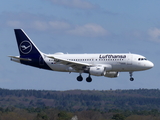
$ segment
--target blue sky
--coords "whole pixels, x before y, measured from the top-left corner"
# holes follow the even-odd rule
[[[0,7],[0,55],[1,53],[0,62],[1,60],[0,69],[0,87],[10,89],[24,89],[57,90],[68,90],[77,89],[90,90],[127,89],[137,89],[142,88],[155,89],[160,88],[159,71],[160,66],[159,62],[160,58],[159,56],[160,50],[160,17],[159,13],[160,9],[160,1],[156,0],[140,0],[136,1],[126,0],[117,1],[109,0],[103,0],[99,1],[95,0],[36,0],[32,1],[20,0],[6,0],[1,2]],[[127,53],[129,52],[143,55],[155,64],[154,68],[146,71],[138,72],[133,73],[135,79],[134,83],[129,81],[129,73],[120,73],[119,78],[93,77],[93,82],[88,83],[84,80],[83,82],[76,82],[77,73],[62,73],[44,70],[23,65],[11,62],[7,56],[10,55],[18,55],[18,51],[13,28],[22,28],[28,35],[42,52],[47,53],[63,52],[66,53]],[[88,76],[87,74],[83,74],[84,78]]]

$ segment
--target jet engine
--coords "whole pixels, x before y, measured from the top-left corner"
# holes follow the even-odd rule
[[[106,77],[115,78],[113,77],[118,77],[119,75],[119,73],[114,71],[110,71],[112,72],[106,72],[104,76]]]
[[[89,68],[89,72],[91,75],[98,76],[103,76],[107,73],[106,72],[104,67],[98,67],[100,66],[96,67],[91,67]]]

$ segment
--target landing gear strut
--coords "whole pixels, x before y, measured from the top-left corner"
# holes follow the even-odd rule
[[[134,81],[134,78],[132,76],[134,75],[132,73],[134,72],[129,72],[130,76],[130,81]]]

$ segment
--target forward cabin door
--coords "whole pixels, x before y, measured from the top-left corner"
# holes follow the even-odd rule
[[[132,65],[132,54],[128,54],[127,57],[127,65]]]

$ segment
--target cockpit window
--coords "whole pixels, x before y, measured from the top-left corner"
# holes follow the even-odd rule
[[[146,60],[148,59],[145,58],[138,58],[139,61]]]

